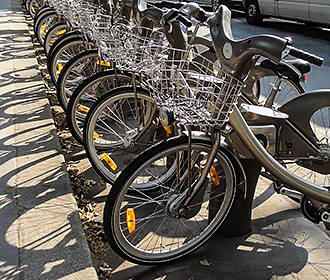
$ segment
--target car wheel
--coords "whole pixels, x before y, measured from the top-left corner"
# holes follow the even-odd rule
[[[251,1],[247,1],[245,7],[246,19],[249,24],[254,25],[260,25],[262,22],[262,15],[261,15],[258,3],[256,0],[249,0]]]
[[[212,8],[214,12],[218,10],[216,9],[218,9],[220,5],[225,5],[229,8],[231,8],[231,0],[212,0]]]

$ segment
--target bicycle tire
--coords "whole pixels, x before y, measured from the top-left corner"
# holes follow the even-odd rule
[[[29,13],[30,9],[29,7],[30,3],[32,0],[25,0],[24,6],[25,8],[25,12],[31,16]]]
[[[56,86],[60,70],[58,70],[59,65],[61,65],[62,69],[69,60],[76,55],[80,54],[79,53],[88,49],[88,46],[85,46],[86,41],[80,38],[74,38],[74,37],[64,41],[59,45],[57,47],[51,54],[48,59],[47,64],[47,68],[52,81],[55,86]],[[70,49],[70,54],[66,56],[65,52],[69,51]],[[90,46],[92,46],[92,44],[90,43],[86,43]]]
[[[50,57],[54,51],[56,51],[58,47],[59,46],[65,41],[71,38],[82,38],[82,35],[76,30],[72,30],[74,31],[69,31],[64,34],[59,39],[55,41],[53,45],[51,46],[47,55],[47,57]]]
[[[52,26],[48,31],[45,37],[44,42],[44,51],[47,57],[51,47],[57,40],[63,36],[66,32],[68,28],[67,24],[63,22],[61,22]],[[59,31],[63,31],[61,30],[66,30],[63,34],[57,34]],[[54,42],[51,41],[54,40]]]
[[[93,50],[88,50],[78,54],[68,61],[63,68],[58,78],[56,88],[57,97],[60,104],[63,109],[66,110],[70,97],[74,91],[81,82],[89,77],[95,73],[97,66],[96,62],[97,62],[99,55],[98,49],[91,49]],[[73,85],[73,89],[68,90],[69,83],[68,78],[75,70],[75,68],[79,67],[82,63],[94,64],[90,66],[94,67],[94,69],[91,69],[91,72],[85,73],[85,69],[81,69],[76,75],[77,77]]]
[[[56,13],[54,9],[47,9],[43,11],[41,11],[41,13],[34,19],[33,28],[34,32],[36,35],[36,30],[37,26],[41,19],[42,18],[47,14],[52,13]]]
[[[145,107],[148,111],[143,124],[139,123],[140,131],[137,131],[137,122],[134,118],[134,113],[129,114],[135,110],[132,106],[135,106],[135,99],[134,86],[117,88],[103,95],[92,107],[88,113],[86,119],[83,132],[84,138],[84,146],[89,160],[94,168],[108,183],[113,184],[119,172],[139,151],[135,151],[128,153],[127,148],[127,139],[124,141],[123,135],[127,136],[127,133],[132,133],[130,134],[136,144],[145,133],[149,132],[149,128],[156,115],[156,107],[153,99],[149,96],[149,92],[139,87],[136,88],[136,94],[138,101],[148,102]],[[99,138],[95,139],[95,133],[101,132],[97,130],[99,117],[100,117],[104,109],[114,104],[120,104],[121,108],[129,108],[131,110],[128,114],[124,116],[124,112],[118,117],[111,118],[111,123],[116,129],[114,131],[108,122],[107,126],[111,130],[109,135],[108,131],[103,130]],[[101,159],[100,156],[105,152],[115,159],[112,161],[116,163],[117,168],[109,168],[108,162]],[[149,138],[147,141],[143,139],[143,143],[140,148],[144,150],[149,144]],[[126,151],[126,157],[124,161],[119,163],[118,160],[122,161],[122,151]],[[127,126],[127,119],[131,122]],[[128,147],[134,148],[128,143]],[[104,143],[99,143],[101,139]],[[116,114],[114,112],[112,116]]]
[[[57,20],[58,22],[58,16],[55,12],[51,12],[51,10],[49,13],[45,13],[43,17],[41,17],[37,23],[36,27],[35,32],[36,37],[41,46],[44,46],[44,39],[50,27],[55,23],[55,25]],[[44,24],[46,24],[46,28],[48,28],[43,31],[43,28]],[[50,21],[50,26],[47,26],[46,22],[49,21]]]
[[[119,255],[125,259],[137,264],[148,265],[153,265],[175,260],[187,255],[201,247],[217,230],[225,219],[232,205],[235,195],[235,179],[233,166],[225,154],[219,149],[216,159],[217,159],[225,176],[221,176],[221,183],[225,190],[224,198],[219,206],[219,201],[212,202],[206,206],[200,206],[199,212],[195,215],[199,214],[203,207],[210,207],[202,213],[207,212],[209,220],[205,223],[205,229],[203,223],[200,224],[194,215],[194,217],[202,232],[195,235],[193,233],[197,226],[190,220],[187,221],[188,227],[182,230],[180,237],[175,243],[178,243],[182,238],[183,247],[178,248],[172,252],[164,252],[168,244],[170,251],[175,240],[176,232],[172,233],[175,227],[172,223],[175,218],[171,218],[166,225],[167,229],[159,229],[164,221],[160,222],[155,234],[163,235],[171,240],[161,239],[159,245],[159,238],[154,242],[154,246],[158,245],[161,249],[158,248],[158,252],[154,254],[155,248],[149,253],[141,252],[137,247],[144,244],[141,240],[135,244],[130,244],[130,239],[135,242],[134,238],[146,231],[143,237],[150,238],[158,224],[156,220],[149,224],[145,230],[146,224],[139,226],[139,232],[130,236],[124,236],[125,229],[122,231],[119,224],[121,221],[121,214],[126,213],[120,207],[121,200],[125,200],[126,190],[131,194],[135,187],[130,183],[138,176],[140,172],[147,175],[149,171],[141,172],[153,162],[157,162],[162,157],[170,157],[174,151],[187,151],[188,143],[187,137],[183,136],[180,137],[175,137],[151,147],[136,158],[123,170],[111,189],[106,201],[104,210],[103,219],[104,230],[111,248]],[[151,220],[155,212],[157,215],[158,204],[154,211],[144,209],[138,203],[141,195],[145,197],[145,202],[150,209],[153,206],[147,203],[149,198],[157,200],[150,195],[141,194],[137,191],[135,195],[130,195],[135,199],[125,201],[126,205],[124,209],[132,206],[137,205],[135,215],[140,218],[139,222],[149,217],[143,218],[141,211],[150,211]],[[198,139],[193,138],[191,146],[193,151],[202,151],[205,153],[211,149],[212,143]],[[219,197],[219,191],[209,185],[207,178],[206,187],[202,192],[198,201],[202,200],[204,205],[209,197],[215,189],[215,194],[213,198]],[[164,189],[165,197],[161,189],[159,197],[165,198],[170,199],[166,195],[165,177],[163,177],[159,187]],[[184,237],[191,231],[191,239]],[[165,199],[165,202],[159,203],[162,208],[167,203]],[[197,207],[198,203],[189,207]],[[158,180],[155,174],[156,185]],[[171,184],[167,191],[168,193],[171,188]],[[180,181],[182,186],[185,182]],[[211,192],[207,192],[211,187]],[[211,213],[212,210],[217,212]]]
[[[83,128],[85,120],[85,115],[78,116],[79,104],[81,104],[90,108],[92,108],[90,104],[94,104],[94,101],[88,100],[88,106],[85,102],[81,102],[82,97],[88,92],[90,88],[94,88],[96,84],[97,86],[96,92],[92,92],[95,97],[95,101],[115,87],[118,83],[116,81],[116,85],[112,84],[112,80],[124,77],[129,77],[131,80],[131,74],[124,72],[116,73],[115,70],[106,70],[95,74],[83,81],[76,89],[70,99],[67,108],[66,112],[67,122],[69,129],[72,135],[78,143],[84,145],[83,134]],[[103,84],[100,89],[99,83]],[[83,125],[79,125],[80,122]],[[102,82],[107,81],[104,83]],[[110,81],[110,83],[107,82]],[[121,83],[118,84],[121,85]]]
[[[49,11],[56,11],[51,7],[46,5],[44,6],[40,9],[38,11],[35,16],[33,20],[34,20],[33,26],[35,26],[35,24],[38,19],[41,15],[43,13]]]
[[[36,14],[40,8],[41,4],[42,6],[42,1],[40,4],[38,0],[31,0],[29,4],[29,12],[30,16],[34,19]]]

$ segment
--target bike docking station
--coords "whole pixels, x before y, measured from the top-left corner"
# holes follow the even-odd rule
[[[261,164],[257,160],[253,159],[240,159],[241,165],[238,171],[236,166],[235,171],[241,172],[239,178],[246,181],[239,180],[238,184],[242,184],[242,187],[237,187],[235,199],[231,208],[225,220],[219,229],[218,232],[219,235],[225,237],[235,237],[244,235],[252,232],[252,210],[253,200],[256,188],[260,174],[261,170]]]
[[[234,237],[250,233],[252,232],[252,211],[253,201],[259,177],[261,173],[262,166],[258,160],[254,158],[252,154],[235,131],[231,131],[227,136],[225,141],[231,147],[230,152],[235,159],[234,163],[234,167],[237,178],[236,185],[237,185],[236,196],[231,209],[228,214],[224,222],[218,231],[221,236],[228,237]],[[275,144],[276,126],[287,119],[288,115],[283,113],[278,112],[274,113],[272,109],[253,105],[241,104],[240,109],[245,119],[250,126],[257,139],[265,148],[270,154],[275,155]]]

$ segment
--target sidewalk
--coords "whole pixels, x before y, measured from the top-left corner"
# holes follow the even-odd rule
[[[64,159],[61,153],[43,84],[39,76],[39,71],[27,26],[18,0],[0,0],[0,7],[0,223],[0,280],[18,279],[22,280],[31,279],[98,279],[92,264],[89,248],[83,233],[65,166]],[[316,225],[303,218],[298,205],[285,197],[275,194],[268,180],[260,178],[254,202],[253,217],[253,233],[239,237],[228,239],[215,236],[204,246],[193,254],[176,262],[161,266],[147,267],[135,265],[120,258],[110,248],[103,253],[104,259],[111,267],[111,279],[116,280],[138,279],[187,280],[298,279],[311,280],[330,279],[330,235],[322,225]]]
[[[268,180],[260,178],[255,196],[253,210],[253,232],[236,238],[225,238],[215,235],[200,249],[187,257],[165,265],[150,267],[135,265],[126,261],[109,251],[107,260],[113,270],[111,280],[125,280],[129,279],[140,280],[150,280],[154,279],[161,280],[290,280],[294,279],[307,280],[330,280],[330,234],[324,229],[323,225],[315,225],[304,218],[299,209],[298,204],[283,196],[275,194]]]
[[[0,159],[0,279],[97,279],[92,263],[89,249],[84,236],[65,166],[64,159],[61,153],[43,84],[40,78],[37,63],[25,20],[18,0],[0,0]]]

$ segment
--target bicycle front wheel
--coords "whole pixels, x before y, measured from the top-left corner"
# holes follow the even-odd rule
[[[97,102],[103,95],[107,93],[111,90],[117,87],[124,86],[131,84],[132,76],[128,73],[116,73],[114,69],[101,72],[97,73],[80,83],[69,100],[68,106],[66,111],[67,121],[68,126],[73,136],[79,143],[83,145],[83,129],[86,117],[89,110],[95,102]]]
[[[167,262],[184,256],[194,251],[204,244],[221,225],[229,211],[235,195],[235,178],[233,166],[228,158],[219,150],[212,166],[217,173],[211,176],[218,178],[216,183],[207,178],[190,204],[175,215],[170,209],[171,202],[188,189],[188,138],[182,135],[160,143],[152,147],[141,154],[124,169],[111,189],[106,202],[104,212],[104,229],[111,247],[122,257],[132,262],[145,265],[152,265]],[[212,146],[211,142],[193,139],[191,147],[190,181],[192,189],[199,180]],[[141,184],[149,184],[153,190],[148,192],[140,191]]]
[[[148,94],[148,92],[140,88],[136,88],[136,96],[133,88],[129,86],[115,89],[108,94],[103,95],[92,107],[88,113],[85,121],[84,132],[84,139],[85,149],[89,159],[95,170],[106,180],[110,183],[114,182],[118,174],[125,166],[129,162],[142,150],[144,150],[151,145],[155,133],[153,129],[149,129],[156,117],[156,107],[154,101]]]
[[[62,108],[65,110],[67,109],[68,103],[74,91],[79,85],[83,81],[94,74],[95,74],[98,68],[97,61],[99,60],[98,49],[92,49],[80,53],[70,59],[65,65],[60,73],[58,77],[56,88],[57,97]]]

